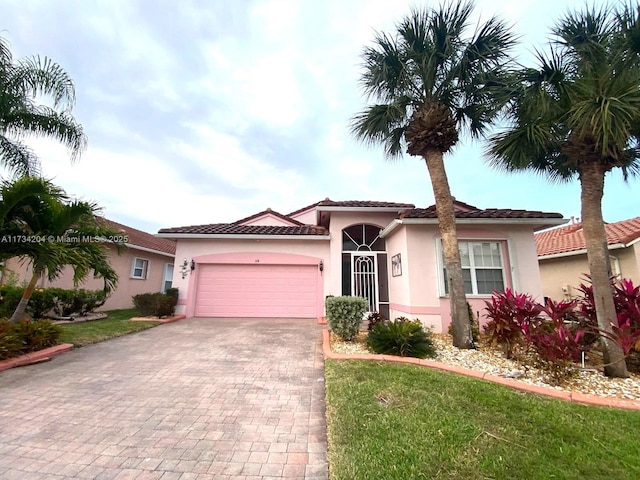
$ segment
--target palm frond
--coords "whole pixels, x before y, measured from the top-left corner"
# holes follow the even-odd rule
[[[7,113],[4,117],[6,132],[15,136],[26,134],[41,137],[49,137],[62,143],[69,149],[72,161],[77,159],[86,148],[87,140],[81,125],[75,121],[74,117],[65,112],[58,112],[46,106],[36,106],[29,109],[25,109]]]
[[[406,127],[407,118],[410,114],[411,99],[407,97],[401,97],[396,102],[388,104],[379,104],[370,106],[362,112],[358,114],[352,119],[350,127],[352,133],[355,137],[368,144],[381,144],[385,146],[385,152],[389,158],[394,158],[402,154],[402,150],[400,147],[402,136]]]
[[[8,138],[4,135],[0,135],[0,165],[4,165],[10,173],[18,176],[31,174],[35,165],[37,165],[37,158],[32,150],[22,143]]]
[[[14,85],[22,87],[26,94],[33,96],[43,95],[51,97],[55,107],[61,107],[65,109],[71,109],[75,103],[75,88],[72,80],[68,73],[59,65],[47,57],[42,57],[36,56],[22,59],[18,61],[12,72],[11,79]]]

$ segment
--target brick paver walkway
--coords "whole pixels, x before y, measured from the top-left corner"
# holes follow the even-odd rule
[[[3,480],[122,479],[148,480],[263,479],[327,479],[323,367],[319,330],[311,320],[188,319],[96,345],[85,347],[57,357],[48,363],[13,369],[0,373],[0,476]]]

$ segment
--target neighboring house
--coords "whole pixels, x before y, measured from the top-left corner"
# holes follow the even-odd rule
[[[411,204],[367,201],[334,201],[327,199],[284,215],[269,209],[232,223],[166,228],[160,230],[158,236],[176,240],[176,267],[173,280],[179,291],[179,312],[198,317],[314,318],[324,316],[324,300],[327,295],[358,295],[367,298],[370,311],[378,311],[388,318],[403,316],[419,319],[439,332],[448,329],[450,317],[444,274],[441,242],[435,208],[417,209]],[[481,209],[456,201],[456,213],[464,273],[470,301],[475,311],[481,310],[493,291],[510,287],[540,296],[542,292],[534,243],[534,231],[565,222],[560,214],[517,210]]]
[[[107,300],[101,310],[133,308],[132,296],[142,293],[163,292],[171,286],[176,243],[172,240],[163,239],[142,231],[105,219],[109,226],[127,237],[127,248],[119,255],[115,247],[110,246],[110,263],[119,276],[118,284],[116,289]],[[28,263],[16,258],[7,260],[3,273],[6,282],[8,271],[17,274],[20,281],[28,281],[31,277],[31,269]],[[74,288],[72,268],[68,267],[60,276],[51,282],[43,277],[37,284],[42,287]],[[77,287],[92,290],[101,290],[104,285],[103,281],[90,276]],[[0,278],[0,284],[4,279]]]
[[[569,299],[575,297],[578,293],[576,289],[589,273],[584,235],[581,223],[573,221],[569,225],[537,233],[535,238],[544,296],[557,300]],[[640,216],[627,220],[605,224],[605,228],[613,275],[633,280],[634,284],[640,283]]]

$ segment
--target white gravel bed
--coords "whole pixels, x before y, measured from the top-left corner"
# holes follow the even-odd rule
[[[624,379],[611,379],[604,376],[600,371],[588,370],[580,370],[576,376],[567,380],[562,386],[553,386],[546,382],[544,373],[533,367],[527,367],[515,361],[504,358],[501,352],[488,348],[473,350],[465,350],[454,347],[449,335],[433,335],[432,339],[437,351],[436,361],[473,370],[513,379],[535,385],[555,389],[560,391],[577,392],[624,399],[640,400],[640,375],[631,374],[630,378]],[[333,351],[337,353],[371,353],[366,346],[366,333],[360,333],[353,342],[343,342],[331,332],[331,346]]]

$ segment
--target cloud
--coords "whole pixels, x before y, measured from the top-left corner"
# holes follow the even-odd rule
[[[347,122],[368,103],[357,86],[361,49],[372,41],[375,31],[394,32],[396,22],[411,9],[412,1],[367,0],[308,2],[293,0],[248,0],[240,2],[214,2],[197,0],[140,2],[119,0],[112,2],[8,0],[3,3],[3,27],[16,57],[38,53],[50,56],[70,72],[76,83],[78,100],[74,112],[89,136],[89,149],[76,165],[70,166],[65,149],[53,144],[38,144],[44,170],[70,192],[99,202],[112,219],[154,231],[161,227],[235,220],[269,207],[286,212],[324,198],[405,201],[425,207],[434,201],[424,161],[410,157],[388,164],[380,147],[367,147],[350,136]],[[454,196],[480,207],[527,208],[580,216],[576,184],[558,188],[530,175],[508,176],[487,168],[480,145],[463,145],[445,159]],[[530,54],[534,44],[542,47],[554,20],[570,8],[582,8],[583,0],[524,0],[514,3],[485,0],[478,2],[478,15],[499,14],[523,34],[523,58]],[[613,220],[639,214],[632,188],[623,185],[618,174],[608,176],[604,205],[606,219]]]

